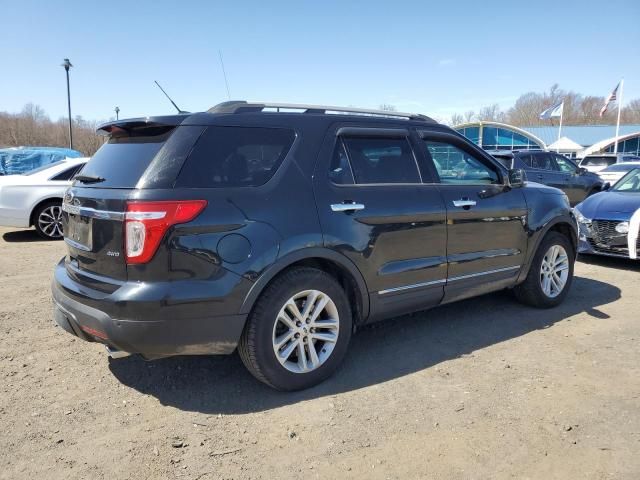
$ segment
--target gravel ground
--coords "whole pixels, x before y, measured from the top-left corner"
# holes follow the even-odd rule
[[[567,301],[556,310],[540,311],[521,306],[505,291],[365,328],[354,337],[346,361],[334,377],[314,389],[292,394],[277,393],[258,383],[244,369],[238,357],[179,357],[147,363],[135,357],[109,361],[102,346],[79,341],[53,325],[49,286],[53,266],[64,253],[64,243],[40,241],[33,232],[0,229],[0,333],[0,379],[0,479],[103,479],[357,478],[378,479],[434,478],[451,479],[496,478],[572,479],[577,478],[640,479],[640,326],[639,263],[597,258],[582,259],[576,266],[576,279]]]

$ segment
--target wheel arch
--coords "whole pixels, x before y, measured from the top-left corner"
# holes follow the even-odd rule
[[[59,201],[61,205],[64,198],[56,196],[47,197],[39,200],[31,209],[31,212],[29,218],[29,226],[35,225],[35,214],[38,209],[45,204],[54,202],[55,201]]]
[[[577,254],[578,238],[578,232],[576,224],[572,214],[564,216],[556,217],[547,223],[541,228],[536,233],[532,238],[533,246],[529,249],[527,261],[524,268],[521,271],[518,280],[518,284],[525,280],[531,267],[535,254],[544,238],[549,232],[554,231],[558,232],[568,237],[573,248],[574,258]]]
[[[246,296],[240,310],[240,314],[249,314],[260,295],[274,278],[289,269],[298,266],[314,267],[328,272],[340,282],[348,295],[350,303],[356,307],[354,313],[354,324],[359,324],[369,316],[369,296],[365,281],[362,275],[355,265],[347,258],[335,251],[323,248],[307,248],[287,255],[279,259],[264,272],[254,284]]]

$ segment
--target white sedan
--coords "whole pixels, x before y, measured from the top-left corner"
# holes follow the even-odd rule
[[[0,176],[0,225],[4,226],[28,228],[34,226],[38,234],[44,238],[51,239],[59,239],[63,237],[62,224],[62,211],[61,206],[64,192],[72,184],[72,179],[82,168],[89,158],[69,158],[34,170],[21,175]]]
[[[598,172],[599,177],[604,181],[609,183],[612,186],[625,175],[630,171],[636,168],[640,168],[640,162],[635,161],[629,162],[619,163],[612,165]]]

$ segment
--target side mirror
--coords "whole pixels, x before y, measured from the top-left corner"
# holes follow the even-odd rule
[[[583,175],[587,173],[589,171],[586,168],[582,167],[578,167],[576,171],[577,174],[579,175]]]
[[[510,169],[508,172],[508,185],[512,188],[518,188],[523,186],[526,180],[526,172],[522,169]]]
[[[601,191],[608,191],[611,187],[611,186],[610,182],[607,182],[601,187]]]

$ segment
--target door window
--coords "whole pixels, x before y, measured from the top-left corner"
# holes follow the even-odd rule
[[[538,154],[532,155],[532,168],[535,168],[543,170],[553,171],[557,169],[552,159],[551,155],[546,153],[541,153],[543,154]]]
[[[422,183],[416,160],[407,138],[365,137],[346,137],[341,140],[346,150],[354,179],[357,184],[411,184]],[[333,173],[342,175],[345,169],[339,165],[345,159],[340,159],[338,154],[338,158],[334,158],[334,163],[331,168]],[[348,174],[346,180],[350,180]]]
[[[560,155],[554,155],[555,161],[560,171],[564,173],[572,173],[570,174],[576,173],[577,168],[575,164],[566,158]]]
[[[425,140],[426,147],[440,178],[440,183],[455,184],[495,184],[499,183],[499,177],[496,171],[475,157],[453,145],[445,142],[437,141]]]
[[[355,183],[351,168],[342,139],[338,139],[334,152],[330,168],[329,177],[332,182],[339,185],[349,185]]]

